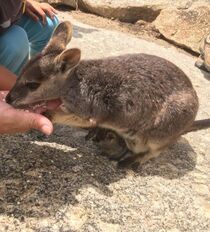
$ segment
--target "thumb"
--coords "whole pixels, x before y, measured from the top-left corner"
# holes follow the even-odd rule
[[[20,111],[21,120],[22,128],[26,131],[31,129],[35,129],[38,130],[47,135],[49,135],[51,134],[53,130],[53,126],[51,121],[45,117],[39,114],[27,112],[24,112]]]

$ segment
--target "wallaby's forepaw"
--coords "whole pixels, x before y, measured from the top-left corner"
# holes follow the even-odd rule
[[[118,167],[123,168],[125,168],[142,165],[150,159],[148,155],[147,157],[148,152],[146,151],[147,152],[143,152],[138,154],[134,154],[131,152],[129,152],[129,156],[126,157],[118,162]]]
[[[118,167],[121,168],[126,168],[130,167],[135,164],[138,163],[138,155],[135,155],[130,152],[129,156],[124,158],[125,159],[121,159],[118,163]]]
[[[130,151],[126,148],[124,149],[123,149],[116,153],[106,154],[106,155],[110,160],[115,161],[120,161],[124,156],[125,158],[126,154]]]

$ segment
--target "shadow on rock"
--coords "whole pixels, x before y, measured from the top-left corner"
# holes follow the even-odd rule
[[[155,176],[160,176],[167,179],[174,179],[179,178],[183,176],[194,169],[196,164],[197,157],[196,153],[188,142],[183,136],[178,141],[178,142],[170,147],[163,153],[155,159],[153,159],[143,165],[136,168],[131,169],[138,175],[142,176],[146,176],[150,175],[152,176],[157,175]],[[78,143],[74,145],[83,150],[84,154],[87,150],[87,148],[92,148],[95,155],[98,159],[105,160],[108,167],[113,167],[113,162],[111,162],[106,158],[101,156],[99,150],[95,147],[93,143],[88,143],[84,140],[85,132],[78,130],[74,130],[74,137],[80,138],[80,140],[77,139]],[[55,136],[51,137],[50,141],[58,142],[65,145],[69,146],[69,142],[70,134],[72,133],[72,129],[65,127],[59,127],[59,129],[55,132]],[[121,169],[116,167],[115,165],[116,171],[127,170],[125,169]],[[73,142],[71,137],[71,144]],[[93,164],[93,168],[96,168]]]
[[[38,142],[37,138],[41,135],[35,132],[25,135],[9,136],[1,137],[0,142],[1,143],[0,150],[0,213],[10,215],[24,220],[24,217],[44,217],[53,215],[63,206],[67,204],[76,204],[77,200],[76,196],[82,188],[89,186],[93,187],[102,194],[112,197],[112,193],[108,187],[110,183],[118,181],[126,176],[126,171],[117,169],[115,164],[105,158],[95,155],[96,151],[85,143],[84,137],[79,137],[71,128],[62,130],[61,127],[60,133],[61,137],[54,135],[49,138],[39,138],[43,141]]]
[[[77,195],[82,188],[89,186],[93,187],[98,191],[108,197],[113,195],[108,185],[118,181],[126,177],[126,170],[117,168],[115,163],[99,155],[99,152],[92,143],[85,142],[84,136],[85,132],[81,130],[77,130],[67,127],[58,127],[53,136],[46,137],[36,132],[14,136],[3,136],[0,140],[0,213],[10,215],[24,220],[24,217],[44,217],[54,215],[63,206],[67,204],[77,204]],[[196,154],[195,153],[185,139],[182,139],[167,152],[155,160],[149,162],[134,172],[134,175],[146,176],[151,175],[158,175],[168,179],[178,178],[190,171],[195,167]]]

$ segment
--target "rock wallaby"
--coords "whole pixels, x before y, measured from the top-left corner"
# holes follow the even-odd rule
[[[200,50],[200,55],[195,64],[195,66],[207,72],[210,72],[210,34],[206,34],[208,35],[205,35],[201,42],[199,50]]]
[[[80,60],[81,52],[78,48],[66,49],[72,35],[72,25],[68,22],[62,22],[55,30],[51,39],[41,54],[31,60],[25,67],[19,77],[14,87],[7,96],[6,101],[17,108],[30,108],[43,107],[41,112],[46,111],[43,106],[47,102],[60,101],[60,106],[52,110],[47,112],[53,122],[66,124],[77,127],[90,128],[96,127],[110,130],[120,136],[131,154],[128,156],[119,156],[119,164],[124,165],[132,164],[138,160],[141,164],[152,158],[157,157],[162,151],[175,142],[182,135],[188,132],[208,128],[210,127],[210,119],[194,121],[199,107],[198,98],[189,78],[176,66],[170,62],[162,58],[156,56],[144,54],[131,54],[101,59],[96,59]]]

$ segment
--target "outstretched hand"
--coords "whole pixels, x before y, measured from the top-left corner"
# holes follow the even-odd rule
[[[33,113],[15,109],[4,101],[5,98],[8,92],[6,91],[0,91],[0,134],[11,134],[21,132],[25,132],[31,129],[36,129],[42,132],[47,135],[51,134],[53,130],[53,126],[51,122],[45,117],[39,114]]]
[[[46,16],[49,16],[52,20],[54,17],[56,13],[57,15],[57,12],[52,6],[47,3],[40,3],[33,0],[26,0],[26,3],[25,14],[33,18],[34,21],[38,21],[40,18],[43,24],[47,23],[46,22]]]

